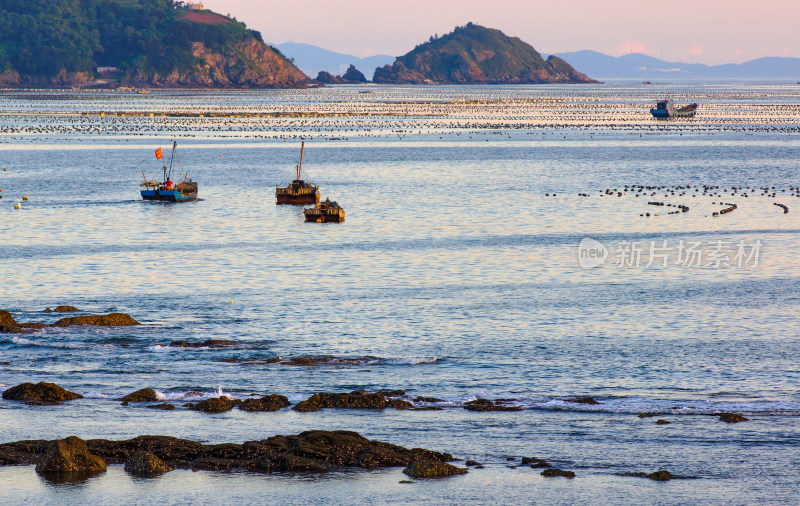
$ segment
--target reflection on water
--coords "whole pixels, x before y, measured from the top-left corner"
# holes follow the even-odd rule
[[[710,496],[776,503],[797,495],[796,479],[784,472],[796,459],[800,333],[796,319],[800,244],[797,189],[798,89],[779,85],[708,85],[657,86],[372,88],[368,95],[353,87],[249,92],[155,92],[147,96],[97,92],[3,92],[0,96],[0,189],[0,301],[18,320],[51,323],[60,316],[41,311],[59,304],[77,305],[84,313],[129,312],[145,325],[126,328],[51,328],[30,335],[0,335],[0,389],[25,381],[52,381],[86,396],[63,406],[28,406],[0,401],[0,441],[68,436],[126,438],[150,432],[215,442],[239,442],[316,428],[355,430],[385,441],[446,451],[486,462],[487,470],[444,482],[404,485],[399,470],[335,474],[322,477],[174,472],[152,481],[133,480],[116,467],[89,481],[57,486],[33,479],[33,467],[0,467],[4,496],[27,502],[125,502],[134,496],[153,503],[206,502],[223,488],[225,499],[257,502],[266,492],[284,502],[438,501],[526,500],[532,490],[546,502],[627,502],[663,499],[666,486],[673,502],[697,502]],[[435,396],[441,411],[338,412],[253,414],[236,411],[211,416],[188,411],[181,403],[224,393],[240,398],[280,392],[296,403],[314,392],[404,388],[411,395]],[[745,268],[579,266],[578,245],[587,236],[609,246],[634,241],[762,242],[759,263]],[[152,150],[176,139],[181,146],[183,170],[199,183],[199,202],[157,206],[137,199],[141,177],[161,170]],[[305,224],[299,209],[274,204],[274,187],[292,179],[301,138],[307,142],[303,174],[348,211],[345,224]],[[544,482],[538,473],[506,468],[505,457],[538,455],[579,472],[575,481]],[[649,105],[668,92],[676,102],[700,102],[700,112],[694,120],[659,122],[649,117]],[[156,413],[142,406],[122,406],[114,399],[148,386],[178,409]],[[514,413],[473,413],[460,406],[475,397],[510,398],[525,410]],[[698,479],[656,484],[617,474],[662,468]],[[234,340],[230,348],[177,348],[171,341]],[[631,185],[698,187],[698,192],[655,191],[638,198]],[[270,358],[333,357],[317,367],[270,362]],[[725,427],[710,413],[745,412],[752,421]],[[648,201],[690,206],[690,212],[667,216]],[[656,430],[642,411],[656,412],[673,422]],[[732,187],[769,187],[775,198],[753,191],[732,196]],[[600,405],[569,404],[572,395],[593,395]],[[736,211],[714,218],[721,202],[736,202]],[[703,185],[721,188],[703,195]]]

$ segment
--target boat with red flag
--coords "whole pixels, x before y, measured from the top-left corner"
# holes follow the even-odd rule
[[[153,180],[148,180],[142,172],[144,182],[140,185],[143,189],[140,191],[143,200],[148,201],[156,201],[179,202],[192,201],[198,199],[198,184],[188,178],[188,170],[183,176],[182,181],[176,184],[172,180],[173,173],[179,164],[177,153],[177,142],[173,142],[173,147],[168,166],[164,162],[163,169],[163,178],[161,182]],[[160,147],[155,152],[156,158],[159,160],[163,159],[163,153]]]

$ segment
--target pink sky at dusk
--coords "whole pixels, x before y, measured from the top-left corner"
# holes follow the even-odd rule
[[[254,29],[261,31],[265,40],[272,43],[301,42],[320,46],[334,51],[362,56],[378,54],[402,55],[435,33],[443,34],[470,21],[497,29],[528,42],[541,52],[552,53],[591,49],[616,56],[633,51],[673,61],[713,64],[742,62],[765,56],[785,56],[800,57],[800,0],[662,0],[427,0],[204,0],[205,7],[224,14],[230,14]]]

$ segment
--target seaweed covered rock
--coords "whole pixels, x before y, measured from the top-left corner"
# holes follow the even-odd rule
[[[143,388],[127,395],[119,399],[124,402],[153,402],[158,400],[155,390],[148,388]]]
[[[583,397],[577,397],[566,399],[566,402],[574,403],[578,404],[595,405],[601,404],[592,397],[588,396]]]
[[[742,422],[750,420],[749,419],[740,414],[732,413],[726,413],[720,413],[719,420],[728,423],[737,423]]]
[[[488,399],[478,398],[476,400],[465,402],[463,408],[472,411],[479,411],[483,412],[490,411],[521,411],[523,408],[519,406],[511,406],[505,405],[505,401],[502,400],[492,401]]]
[[[665,470],[661,470],[645,475],[646,478],[656,481],[669,481],[672,477],[671,473]]]
[[[36,466],[36,472],[42,475],[62,475],[89,476],[97,474],[106,470],[106,464],[103,459],[89,452],[86,442],[75,436],[70,436],[65,439],[53,441],[48,445],[44,455]]]
[[[553,467],[544,460],[534,457],[523,457],[521,461],[521,465],[527,465],[533,468],[548,468]]]
[[[409,465],[402,472],[414,478],[441,478],[450,476],[466,474],[468,469],[457,467],[442,461],[420,460]]]
[[[386,408],[405,409],[413,407],[413,404],[405,400],[394,398],[388,393],[383,391],[372,393],[361,390],[357,390],[349,393],[322,393],[314,394],[306,400],[299,403],[291,409],[303,412],[317,411],[323,408],[364,409],[382,409]]]
[[[74,325],[116,326],[124,326],[139,325],[139,322],[127,314],[121,313],[112,313],[104,315],[93,315],[70,317],[63,318],[52,324],[53,327],[68,327]]]
[[[410,449],[379,441],[371,441],[355,432],[315,430],[288,436],[279,435],[258,441],[249,441],[242,444],[229,443],[206,445],[193,441],[164,436],[142,436],[124,441],[92,440],[86,441],[89,451],[110,464],[124,464],[137,452],[149,452],[163,461],[167,466],[184,469],[221,470],[247,470],[255,472],[319,472],[344,468],[376,469],[390,467],[404,467],[418,461],[434,461],[445,462],[453,459],[451,455],[418,448]],[[21,441],[0,444],[0,465],[32,464],[37,462],[53,442],[47,441]]]
[[[58,404],[62,402],[82,398],[82,395],[67,390],[53,383],[41,382],[35,384],[27,382],[10,388],[4,391],[2,395],[3,399],[20,401],[24,401],[30,404]]]
[[[197,404],[190,403],[186,405],[189,409],[209,413],[220,413],[228,411],[240,403],[240,400],[236,400],[226,397],[221,397],[217,398],[212,398],[196,403]]]
[[[59,305],[54,309],[46,308],[43,312],[47,313],[54,312],[62,313],[71,312],[75,312],[79,311],[79,309],[73,306],[65,305]]]
[[[173,470],[174,469],[166,464],[159,458],[151,452],[141,451],[137,451],[124,463],[124,470],[131,475],[144,478],[152,478]]]
[[[575,474],[573,471],[563,470],[555,468],[548,468],[541,472],[541,476],[546,477],[557,477],[574,478]]]
[[[241,402],[238,406],[240,410],[252,412],[277,411],[282,408],[290,406],[288,398],[282,395],[272,394],[256,399],[247,399]]]
[[[18,325],[16,321],[10,312],[4,310],[0,310],[0,326],[5,326],[14,327]]]

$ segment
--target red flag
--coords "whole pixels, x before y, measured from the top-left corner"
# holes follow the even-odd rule
[[[155,155],[158,160],[161,160],[163,157],[162,150],[160,146],[159,148],[155,150]]]

